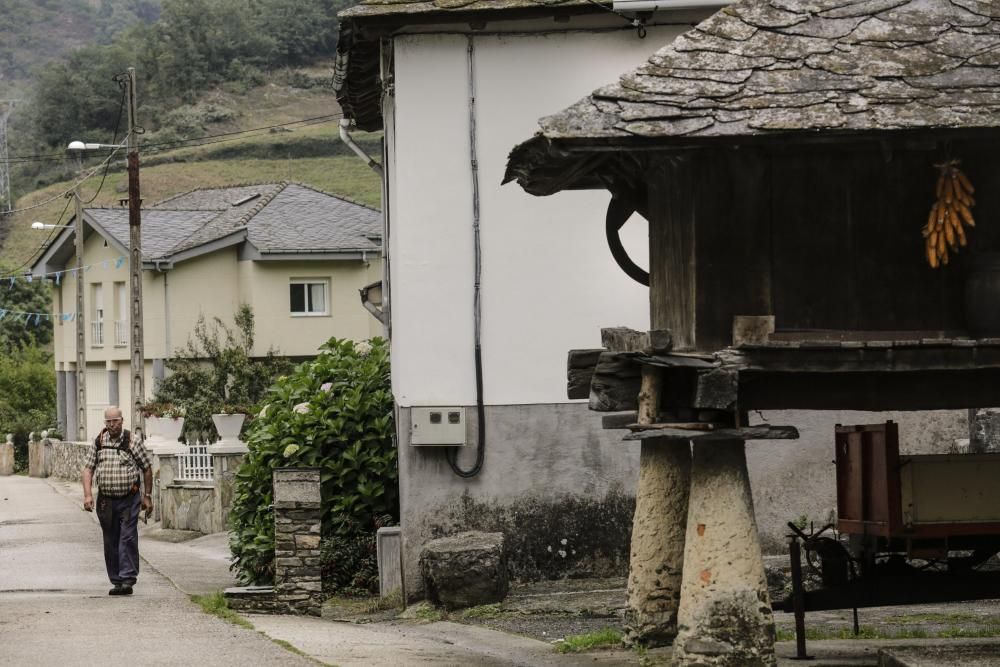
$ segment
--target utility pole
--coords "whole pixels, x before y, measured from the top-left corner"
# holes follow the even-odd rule
[[[19,100],[15,99],[0,100],[0,105],[6,105],[5,109],[0,112],[0,213],[7,213],[11,211],[13,206],[10,179],[10,168],[8,152],[8,141],[7,130],[8,120]]]
[[[136,132],[136,77],[134,68],[128,68],[127,79],[128,130],[127,141],[128,198],[130,241],[129,254],[131,310],[131,363],[132,385],[132,427],[134,432],[145,435],[142,408],[145,401],[144,388],[143,316],[142,299],[141,207],[139,169],[138,138]]]
[[[85,349],[84,273],[83,266],[84,244],[84,227],[82,206],[78,184],[68,196],[73,196],[75,208],[75,225],[74,234],[75,238],[76,282],[76,370],[77,408],[77,442],[87,442],[86,366]]]

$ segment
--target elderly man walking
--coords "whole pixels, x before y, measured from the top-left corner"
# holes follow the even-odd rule
[[[105,410],[105,426],[92,444],[82,474],[85,510],[92,511],[96,508],[103,535],[104,555],[108,575],[113,586],[108,595],[132,595],[139,569],[138,535],[137,524],[140,511],[146,511],[147,515],[152,511],[152,468],[149,455],[141,441],[135,441],[129,431],[123,428],[122,411],[113,405]],[[98,488],[96,505],[92,493],[92,485],[95,480]]]

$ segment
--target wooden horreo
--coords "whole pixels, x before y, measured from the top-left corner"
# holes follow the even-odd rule
[[[744,451],[744,440],[796,438],[795,427],[752,423],[754,409],[919,410],[1000,405],[1000,195],[1000,78],[996,76],[1000,15],[995,5],[969,0],[822,0],[806,3],[777,0],[742,0],[717,13],[652,56],[648,63],[558,114],[541,119],[541,133],[513,149],[506,176],[537,196],[568,189],[606,189],[612,194],[606,225],[613,258],[630,276],[649,285],[651,329],[648,336],[606,335],[605,349],[569,352],[569,397],[589,397],[591,409],[610,412],[605,426],[627,429],[642,449],[629,582],[630,636],[646,644],[673,641],[678,664],[774,665],[774,630],[753,514]],[[974,187],[976,228],[966,227],[967,245],[950,240],[948,265],[928,261],[927,214],[950,193],[935,188],[943,164],[958,164]],[[650,268],[646,273],[627,258],[616,233],[634,211],[648,220]]]

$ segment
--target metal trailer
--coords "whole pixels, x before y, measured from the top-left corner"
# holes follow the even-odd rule
[[[837,530],[842,538],[829,535],[833,523],[810,535],[790,522],[789,546],[793,592],[789,597],[773,605],[776,610],[795,612],[797,657],[806,659],[804,615],[808,611],[854,608],[854,628],[858,632],[858,608],[1000,598],[1000,573],[977,569],[1000,549],[1000,454],[899,455],[898,426],[890,420],[884,424],[836,427]],[[822,585],[818,590],[804,590],[801,552],[805,552],[805,565],[819,575]]]

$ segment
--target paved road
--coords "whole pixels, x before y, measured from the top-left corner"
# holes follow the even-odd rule
[[[109,665],[135,663],[147,665],[315,665],[308,660],[288,652],[258,632],[242,629],[205,613],[144,562],[133,597],[108,597],[109,586],[104,569],[100,531],[91,515],[43,481],[15,476],[0,478],[0,665],[32,666]]]

